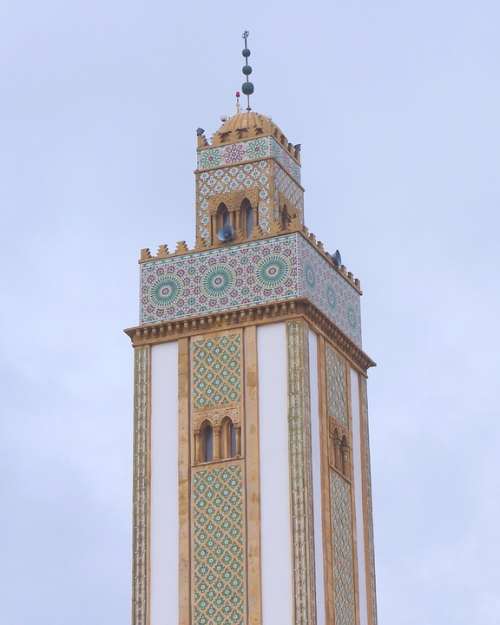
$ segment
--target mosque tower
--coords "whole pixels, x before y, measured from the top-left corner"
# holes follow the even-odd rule
[[[343,265],[339,253],[330,254],[305,226],[300,145],[293,145],[272,119],[251,110],[250,53],[245,32],[243,93],[247,101],[208,140],[202,128],[197,130],[196,209],[196,244],[192,250],[182,241],[171,251],[161,244],[155,256],[146,248],[140,254],[140,324],[125,331],[132,340],[135,361],[134,398],[133,588],[132,625],[377,625],[366,382],[367,370],[375,363],[361,350],[360,283]]]

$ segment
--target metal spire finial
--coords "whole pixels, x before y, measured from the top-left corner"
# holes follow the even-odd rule
[[[242,36],[245,42],[245,47],[242,52],[242,54],[245,59],[245,64],[242,69],[243,73],[247,80],[242,84],[242,91],[247,97],[247,111],[251,111],[250,102],[250,96],[254,91],[254,87],[253,83],[248,80],[248,76],[252,73],[252,67],[248,63],[248,58],[250,55],[250,50],[248,49],[247,42],[249,35],[249,31],[245,30]]]

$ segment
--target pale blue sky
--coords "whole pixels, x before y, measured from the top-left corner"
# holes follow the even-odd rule
[[[213,2],[0,1],[0,227],[2,263],[0,370],[3,400],[0,421],[0,530],[2,621],[9,625],[122,625],[130,620],[132,352],[122,328],[135,324],[138,316],[138,250],[194,237],[195,128],[215,131],[221,114],[233,111],[233,92],[241,86],[241,30],[250,29],[256,110],[272,116],[293,142],[302,142],[307,224],[330,249],[339,248],[349,269],[362,280],[364,349],[378,362],[369,383],[379,614],[380,625],[494,625],[500,622],[499,471],[499,269],[500,5],[497,1],[437,1]]]

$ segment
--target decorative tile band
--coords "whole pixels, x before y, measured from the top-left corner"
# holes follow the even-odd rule
[[[149,621],[149,512],[150,504],[148,471],[150,452],[149,394],[150,382],[150,350],[148,346],[134,348],[134,465],[133,488],[133,592],[132,607],[133,625],[148,625]]]
[[[309,625],[316,622],[316,616],[314,554],[314,537],[312,487],[310,404],[308,328],[305,322],[298,320],[287,322],[288,366],[288,414],[290,481],[293,551],[293,574],[295,617],[294,625]]]
[[[244,141],[237,143],[232,143],[225,146],[208,148],[199,150],[197,156],[197,168],[203,170],[212,169],[271,157],[277,160],[284,169],[300,184],[300,166],[294,160],[273,137],[267,136],[261,138]]]
[[[243,486],[243,472],[241,464],[231,464],[194,471],[192,478],[192,506],[193,584],[193,625],[244,625],[246,621],[246,577],[245,520]]]
[[[296,234],[231,246],[141,264],[141,323],[149,323],[167,319],[176,319],[215,312],[232,310],[261,303],[286,300],[297,297],[297,271]]]
[[[352,509],[350,487],[349,483],[335,471],[330,472],[330,481],[332,508],[332,523],[334,570],[334,591],[335,625],[352,625],[356,624],[355,605],[354,576],[353,544],[352,537]]]
[[[156,259],[141,264],[141,324],[170,320],[174,321],[191,317],[229,311],[252,306],[286,301],[297,298],[306,297],[349,338],[357,345],[361,347],[360,312],[360,295],[315,249],[299,232],[261,240],[161,259]]]

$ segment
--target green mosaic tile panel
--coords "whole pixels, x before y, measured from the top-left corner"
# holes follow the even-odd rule
[[[361,346],[360,296],[357,292],[314,248],[311,244],[300,236],[298,240],[299,270],[299,294],[306,297],[337,325],[339,329],[358,345]]]
[[[333,470],[331,476],[332,524],[334,567],[334,591],[335,625],[355,625],[354,562],[353,558],[352,513],[350,487],[349,483]]]
[[[193,625],[245,625],[246,604],[245,551],[243,482],[242,469],[240,465],[235,464],[195,471],[192,480],[193,519],[192,524],[193,548]]]
[[[227,334],[198,339],[194,339],[192,343],[192,391],[194,408],[199,410],[233,404],[239,401],[241,396],[241,334]]]
[[[327,344],[326,349],[327,406],[328,416],[333,416],[346,427],[348,427],[348,415],[346,395],[346,370],[344,360],[335,351],[331,346]]]

